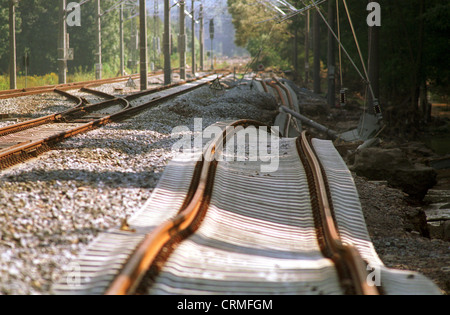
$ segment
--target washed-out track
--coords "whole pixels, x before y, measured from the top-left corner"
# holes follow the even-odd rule
[[[52,288],[56,294],[259,294],[345,294],[368,295],[391,294],[439,294],[439,290],[429,279],[416,272],[400,271],[387,268],[379,258],[369,237],[352,175],[330,140],[313,139],[304,131],[296,137],[283,136],[294,124],[289,116],[285,130],[250,120],[218,123],[210,128],[215,128],[215,138],[204,141],[202,150],[182,154],[169,163],[158,185],[143,208],[128,220],[127,224],[102,233],[72,265],[67,277]],[[282,105],[294,106],[286,91],[279,86],[273,90],[288,101]],[[252,135],[240,151],[238,139],[246,139],[246,135]],[[252,158],[251,149],[258,148],[257,160]]]

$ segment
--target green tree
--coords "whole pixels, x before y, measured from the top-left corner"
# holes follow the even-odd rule
[[[30,62],[29,74],[43,75],[50,72],[56,72],[57,68],[56,64],[57,60],[56,41],[58,33],[58,7],[44,0],[20,0],[17,10],[17,13],[21,20],[21,24],[17,28],[16,40],[17,44],[17,57],[19,70],[24,70],[23,59],[26,51],[29,54]]]
[[[258,63],[262,63],[266,66],[277,66],[281,68],[288,67],[290,63],[288,61],[292,55],[289,43],[292,35],[288,30],[288,23],[277,23],[273,20],[269,20],[274,14],[261,4],[248,0],[228,0],[229,10],[232,16],[232,22],[236,29],[236,44],[247,49],[253,57],[257,57]]]
[[[387,122],[392,132],[400,131],[407,135],[413,136],[420,127],[422,121],[427,121],[429,111],[426,107],[426,92],[430,91],[442,95],[449,95],[449,59],[450,3],[446,1],[432,0],[403,0],[393,1],[381,0],[377,1],[382,8],[379,47],[380,57],[380,98]],[[292,67],[292,34],[296,29],[301,36],[297,42],[303,47],[304,37],[304,17],[298,16],[294,19],[277,24],[268,18],[275,16],[275,12],[258,2],[246,0],[227,0],[236,30],[236,44],[242,47],[246,47],[253,57],[259,56],[267,65]],[[368,64],[368,27],[366,20],[369,13],[366,9],[367,1],[353,0],[346,0],[365,64]],[[356,47],[355,42],[342,1],[339,1],[340,13],[341,41],[361,72],[363,68]],[[366,85],[349,60],[344,56],[342,66],[337,70],[342,72],[345,84],[351,91],[364,95],[366,91]],[[312,1],[291,0],[290,3],[300,9]],[[326,47],[327,32],[321,32],[321,46]],[[326,68],[326,49],[322,49],[321,58]],[[303,53],[304,49],[300,49],[297,57],[304,60]],[[322,4],[321,10],[326,18],[326,5]],[[263,23],[257,22],[269,20]]]
[[[42,75],[52,72],[57,72],[58,15],[59,11],[58,2],[43,0],[20,0],[16,10],[16,34],[18,69],[23,71],[22,59],[26,50],[30,55],[30,64],[29,75]],[[68,62],[69,73],[81,69],[85,71],[93,71],[95,63],[96,38],[95,1],[89,1],[81,7],[81,27],[75,26],[67,28],[70,39],[70,47],[74,48],[75,59]],[[106,68],[110,68],[112,72],[117,72],[119,65],[119,17],[118,8],[105,15],[102,19],[102,45],[103,63]],[[9,0],[0,0],[0,73],[7,73],[9,66],[9,41],[8,20]],[[103,0],[101,3],[102,11],[106,11],[118,2],[113,0]],[[130,37],[125,28],[126,39]]]
[[[9,52],[9,23],[8,25],[9,17],[9,8],[8,1],[4,0],[1,0],[0,11],[0,74],[8,72]]]

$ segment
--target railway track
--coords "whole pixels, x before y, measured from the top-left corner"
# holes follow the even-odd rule
[[[6,90],[0,91],[0,99],[4,99],[22,97],[24,96],[40,94],[52,92],[57,92],[84,88],[88,86],[92,88],[98,86],[105,84],[123,82],[129,80],[136,80],[140,78],[140,74],[134,74],[130,75],[122,76],[112,78],[69,83],[63,84],[52,85],[18,89]],[[164,71],[160,70],[151,73],[148,77],[153,77],[158,76],[164,74]],[[173,73],[179,72],[179,69],[172,69]],[[227,72],[224,70],[218,70],[215,72]]]
[[[417,273],[387,269],[376,254],[366,228],[357,192],[350,172],[330,141],[312,139],[304,132],[297,138],[280,137],[276,129],[251,120],[215,124],[215,139],[203,139],[204,150],[182,154],[171,162],[146,205],[124,225],[101,234],[73,264],[73,270],[53,289],[56,294],[265,294],[439,294],[437,287],[425,277]],[[259,159],[253,160],[252,149],[268,148],[259,152]],[[238,139],[244,139],[247,134],[254,135],[240,148]],[[262,167],[275,161],[275,168],[269,170]]]
[[[130,79],[136,80],[141,76],[138,74],[133,75],[123,76],[107,79],[95,80],[62,84],[19,89],[0,91],[0,99],[13,98],[31,95],[46,93],[51,92],[64,91],[83,88],[88,85],[92,87],[97,86],[104,84],[111,83],[122,82]],[[159,75],[163,73],[161,70],[152,74],[153,75]]]
[[[133,93],[123,97],[118,97],[92,89],[92,84],[81,88],[83,92],[97,95],[106,100],[92,104],[80,97],[71,94],[59,88],[53,90],[71,99],[77,103],[74,107],[63,112],[50,115],[8,126],[0,129],[0,169],[4,169],[37,156],[47,151],[56,143],[74,135],[100,127],[110,122],[128,118],[158,103],[200,87],[214,79],[218,76],[214,74],[157,88],[145,91]],[[159,96],[152,97],[156,92]]]

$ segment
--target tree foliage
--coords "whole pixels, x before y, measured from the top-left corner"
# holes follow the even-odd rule
[[[450,2],[438,0],[400,0],[396,1],[380,0],[382,25],[379,29],[380,35],[379,51],[380,65],[380,98],[383,105],[391,111],[390,120],[397,120],[405,125],[415,125],[422,119],[419,104],[423,87],[436,93],[449,94],[449,32]],[[305,15],[298,15],[294,18],[278,24],[269,18],[276,16],[276,12],[258,1],[242,0],[227,0],[237,33],[236,44],[247,48],[255,58],[260,50],[267,66],[280,66],[285,69],[293,66],[293,51],[292,34],[296,29],[298,33],[299,56],[294,57],[306,62],[303,45],[306,34],[305,29]],[[368,15],[367,4],[371,1],[347,0],[349,11],[361,49],[365,64],[368,64],[368,41],[369,28],[366,21]],[[343,2],[339,0],[341,36],[342,43],[361,71],[362,67],[351,29],[344,9]],[[337,71],[342,71],[346,86],[365,94],[365,85],[345,55],[342,64]],[[323,67],[326,68],[327,26],[321,22],[321,56]],[[312,1],[292,0],[288,2],[301,9]],[[327,3],[320,5],[322,13],[327,16]],[[301,72],[305,71],[304,62],[299,62]]]
[[[244,47],[250,52],[252,56],[257,57],[259,63],[269,66],[286,67],[290,65],[287,61],[292,52],[290,48],[289,49],[292,35],[288,30],[287,25],[278,23],[275,21],[265,21],[273,15],[267,8],[252,0],[228,0],[229,10],[233,18],[232,22],[236,29],[236,37],[235,41],[238,46]]]

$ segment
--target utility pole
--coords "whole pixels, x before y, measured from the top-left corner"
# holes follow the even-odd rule
[[[306,20],[305,31],[305,87],[308,87],[309,79],[309,66],[310,68],[309,61],[309,52],[310,48],[309,46],[310,26],[310,11],[307,11],[305,19]]]
[[[124,10],[123,2],[120,6],[120,75],[123,76],[124,76],[125,71],[124,60],[124,21],[123,8]]]
[[[172,83],[171,64],[171,43],[170,20],[170,0],[164,0],[164,36],[163,40],[164,56],[164,85],[168,85]]]
[[[97,0],[97,49],[97,53],[96,74],[96,78],[97,80],[102,79],[102,48],[101,27],[101,4],[100,0]]]
[[[185,81],[186,77],[186,43],[185,22],[185,0],[180,0],[180,12],[179,16],[180,20],[179,22],[180,24],[179,43],[180,65],[180,79]]]
[[[157,64],[159,67],[159,63],[160,47],[159,26],[159,5],[158,0],[154,0],[154,18],[153,25],[154,23],[153,35],[154,33],[153,40],[153,67],[156,68]]]
[[[314,79],[314,93],[319,94],[321,93],[320,70],[320,28],[319,19],[320,17],[318,12],[314,12],[313,19],[313,33],[314,65],[313,75]]]
[[[214,55],[213,51],[214,45],[213,46],[214,32],[214,19],[211,19],[210,22],[210,31],[211,49],[211,54],[210,52],[211,58],[211,70],[214,70]]]
[[[140,0],[140,7],[139,5],[140,11],[140,87],[141,91],[148,89],[148,72],[147,49],[147,23],[146,0]]]
[[[376,99],[380,98],[379,97],[379,26],[369,26],[369,55],[368,70],[369,82],[370,82]],[[371,93],[368,93],[369,97],[369,105],[374,106],[372,97]]]
[[[66,69],[67,69],[66,50],[67,31],[66,24],[66,0],[60,0],[59,15],[59,23],[58,46],[58,58],[59,84],[66,84]]]
[[[16,62],[17,64],[16,55],[16,50],[15,27],[15,10],[16,0],[10,0],[9,13],[9,27],[10,61],[10,89],[17,89],[17,71]]]
[[[327,94],[328,106],[331,110],[331,108],[335,107],[335,103],[336,99],[335,94],[335,39],[331,30],[329,28],[328,33],[328,52],[327,56],[328,70],[328,92]],[[334,9],[335,11],[334,5],[334,1],[329,0],[328,5],[328,23],[333,31],[334,33],[335,18]]]
[[[294,41],[293,46],[294,44],[293,55],[293,61],[295,73],[295,77],[296,79],[299,73],[298,62],[298,31],[296,27],[295,26],[294,35]]]
[[[196,65],[195,46],[195,18],[194,1],[196,0],[192,0],[191,2],[192,6],[192,13],[191,11],[192,19],[192,41],[191,45],[192,55],[192,71],[193,77],[195,77],[196,69]]]
[[[204,26],[203,5],[201,2],[200,7],[200,13],[199,17],[200,21],[199,39],[200,45],[200,70],[203,71],[204,69]]]

